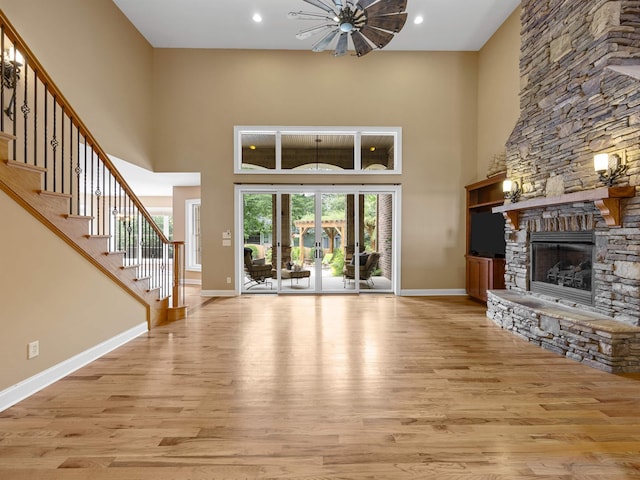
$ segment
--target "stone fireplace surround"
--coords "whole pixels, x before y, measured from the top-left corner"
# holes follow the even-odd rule
[[[557,197],[557,201],[543,200],[532,200],[521,205],[507,205],[494,209],[503,213],[518,212],[517,216],[506,217],[511,222],[516,221],[517,231],[512,223],[508,223],[506,290],[488,292],[487,315],[497,324],[530,342],[575,360],[608,372],[640,372],[640,329],[637,325],[638,294],[634,279],[626,278],[640,263],[627,261],[627,257],[619,254],[626,248],[629,241],[640,243],[640,236],[636,230],[609,226],[594,201],[572,202],[563,203],[562,198],[575,198],[576,194]],[[595,238],[593,271],[593,305],[587,305],[568,299],[530,291],[530,237],[532,232],[593,232]],[[620,249],[612,253],[619,259],[609,263],[609,243],[618,244]],[[552,203],[542,208],[527,208],[527,204]],[[616,189],[626,195],[631,195],[630,189]],[[579,197],[592,197],[580,193]]]
[[[506,290],[489,292],[487,315],[495,322],[527,340],[581,362],[612,372],[640,371],[640,198],[635,194],[640,181],[640,43],[639,1],[635,0],[584,0],[576,3],[563,0],[521,0],[520,106],[521,114],[507,143],[507,177],[518,181],[523,189],[521,209],[503,212],[511,223],[506,230],[507,245],[505,278]],[[529,292],[529,232],[594,231],[594,305],[581,305]],[[602,188],[593,166],[593,155],[602,152],[621,152],[626,159],[627,171],[616,185],[628,188],[628,195],[615,199],[582,198],[585,192],[596,192]],[[559,197],[567,201],[543,201]]]

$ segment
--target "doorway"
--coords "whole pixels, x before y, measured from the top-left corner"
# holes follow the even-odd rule
[[[236,290],[241,293],[315,294],[334,293],[397,293],[399,289],[399,247],[396,237],[399,227],[400,186],[265,186],[237,185],[236,189],[237,235],[236,250],[238,257],[236,272],[237,283]]]

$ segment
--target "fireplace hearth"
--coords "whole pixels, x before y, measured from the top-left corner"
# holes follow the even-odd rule
[[[578,231],[580,232],[531,232],[530,237],[530,291],[561,299],[568,300],[586,305],[593,306],[593,258],[594,236],[593,232]]]

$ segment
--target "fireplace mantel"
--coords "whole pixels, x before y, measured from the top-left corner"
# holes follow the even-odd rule
[[[603,187],[551,197],[538,197],[515,203],[506,203],[491,210],[495,213],[503,213],[508,224],[515,230],[519,230],[519,216],[521,211],[541,207],[583,202],[593,202],[595,206],[599,209],[608,226],[620,226],[621,216],[620,203],[620,199],[625,198],[630,198],[635,196],[635,187],[631,186],[621,186],[619,187]]]

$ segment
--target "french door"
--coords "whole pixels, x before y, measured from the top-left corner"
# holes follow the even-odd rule
[[[399,186],[341,186],[236,186],[237,221],[238,241],[236,248],[239,254],[237,265],[238,291],[242,293],[281,293],[294,294],[398,292],[398,250],[394,232],[399,232]]]

